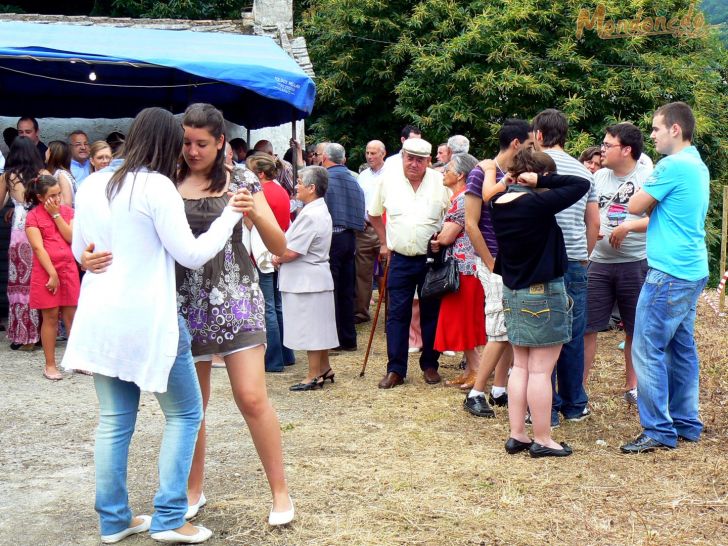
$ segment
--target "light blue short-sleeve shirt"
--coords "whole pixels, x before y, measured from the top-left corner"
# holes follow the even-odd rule
[[[643,186],[644,190],[658,202],[651,213],[647,233],[647,257],[649,266],[684,280],[696,281],[708,276],[707,248],[705,242],[705,222],[709,200],[709,171],[694,146],[690,146],[659,161],[653,173]]]

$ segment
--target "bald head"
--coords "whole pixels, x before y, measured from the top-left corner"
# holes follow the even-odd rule
[[[386,153],[385,145],[380,140],[372,140],[366,145],[365,155],[368,166],[375,172],[380,170],[383,166]]]
[[[273,145],[267,140],[259,140],[254,147],[254,151],[266,153],[272,156],[274,155]]]

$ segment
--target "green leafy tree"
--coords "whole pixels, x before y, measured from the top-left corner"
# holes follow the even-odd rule
[[[405,122],[421,125],[426,139],[437,144],[456,132],[470,137],[474,154],[483,157],[496,153],[498,127],[506,117],[530,118],[544,107],[557,107],[567,114],[571,127],[568,150],[574,154],[601,140],[605,126],[617,121],[633,121],[648,135],[653,111],[662,104],[680,99],[692,105],[698,120],[697,143],[712,172],[714,193],[708,228],[713,259],[716,255],[720,204],[716,194],[728,179],[728,95],[726,55],[714,31],[706,30],[688,35],[633,36],[611,39],[600,38],[596,26],[577,35],[577,22],[581,7],[593,14],[598,2],[592,1],[580,6],[565,0],[424,0],[418,3],[375,0],[310,0],[302,22],[317,76],[318,99],[310,127],[316,138],[335,139],[349,148],[354,165],[359,163],[365,142],[375,137],[384,140],[391,151],[398,148],[398,131]],[[690,18],[689,30],[699,26],[701,12],[691,11],[689,0],[604,0],[606,20],[634,19],[641,10],[642,17]],[[657,158],[649,142],[647,151]],[[714,262],[710,271],[718,273]]]

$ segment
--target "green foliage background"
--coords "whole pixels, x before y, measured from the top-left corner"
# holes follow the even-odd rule
[[[317,104],[308,128],[314,140],[333,139],[348,147],[352,165],[360,164],[365,143],[374,137],[385,141],[390,151],[398,149],[399,129],[408,122],[422,127],[425,137],[435,145],[456,132],[470,137],[473,154],[482,158],[497,152],[497,129],[508,116],[529,119],[544,107],[557,107],[567,114],[571,127],[567,149],[573,155],[601,140],[605,126],[618,121],[634,121],[648,136],[654,109],[662,104],[680,99],[692,105],[698,120],[696,142],[714,177],[708,225],[712,272],[717,276],[720,232],[721,189],[728,179],[728,94],[726,52],[714,30],[697,37],[654,36],[604,40],[588,29],[580,40],[576,36],[576,20],[580,6],[593,11],[596,0],[579,5],[566,0],[423,0],[417,3],[398,0],[308,0],[301,28],[307,39],[317,78]],[[633,18],[640,8],[646,16],[684,16],[691,5],[688,0],[605,0],[607,19]],[[657,161],[650,141],[647,151]]]

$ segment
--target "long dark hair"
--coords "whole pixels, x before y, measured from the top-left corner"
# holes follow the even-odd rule
[[[108,183],[106,191],[107,198],[111,200],[122,189],[127,173],[135,173],[141,169],[146,169],[156,172],[174,180],[183,139],[183,130],[179,123],[169,111],[156,107],[143,109],[136,117],[130,128],[124,146],[124,162],[119,169],[115,171]]]
[[[50,188],[58,185],[58,180],[50,175],[42,175],[33,179],[26,185],[25,194],[25,201],[29,209],[32,209],[40,203],[40,197],[44,196]]]
[[[55,140],[48,144],[49,155],[47,163],[47,169],[53,174],[56,170],[61,169],[70,170],[70,166],[71,156],[69,146],[65,141]]]
[[[23,137],[16,137],[11,146],[9,152],[5,166],[5,178],[9,185],[14,187],[18,182],[26,186],[44,169],[44,162],[36,145],[30,139]]]
[[[227,186],[227,172],[225,168],[225,160],[224,131],[225,127],[224,118],[221,112],[211,104],[203,103],[196,103],[189,106],[186,110],[183,118],[182,125],[199,129],[205,129],[217,140],[223,137],[223,145],[218,152],[212,167],[208,175],[210,182],[206,190],[217,194]],[[189,175],[190,171],[186,161],[182,161],[177,180],[179,184]]]

